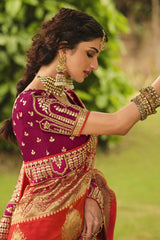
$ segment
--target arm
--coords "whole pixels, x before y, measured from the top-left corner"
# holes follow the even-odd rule
[[[85,134],[108,135],[125,135],[132,127],[135,123],[141,119],[141,115],[139,110],[137,106],[133,101],[126,106],[118,111],[114,113],[106,113],[94,112],[90,112],[89,116],[83,129],[81,134]],[[156,91],[159,96],[160,96],[160,76],[153,82],[152,86]],[[148,103],[151,104],[151,102]]]
[[[85,202],[84,215],[84,222],[83,231],[82,231],[80,240],[85,238],[87,240],[91,239],[99,233],[99,230],[101,230],[101,228],[103,221],[102,213],[100,208],[96,201],[90,198],[87,198]]]
[[[104,205],[103,196],[100,190],[100,189],[94,180],[95,179],[92,179],[87,197],[86,202],[85,200],[84,217],[84,223],[83,230],[81,234],[81,236],[86,237],[86,240],[91,238],[94,235],[98,235],[98,234],[102,229],[102,228],[104,220],[103,214],[104,216],[103,210],[104,212]]]
[[[110,135],[125,135],[134,124],[141,119],[140,113],[135,103],[132,102],[125,107],[114,113],[106,113],[94,112],[90,112],[89,116],[84,127],[82,131],[82,135],[83,134]]]

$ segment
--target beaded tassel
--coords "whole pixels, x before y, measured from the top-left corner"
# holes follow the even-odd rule
[[[66,87],[66,88],[73,89],[74,89],[73,80],[71,78],[67,78]]]

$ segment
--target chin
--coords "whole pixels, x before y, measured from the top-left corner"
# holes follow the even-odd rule
[[[80,83],[84,82],[85,78],[81,78],[77,79],[73,79],[78,83]]]

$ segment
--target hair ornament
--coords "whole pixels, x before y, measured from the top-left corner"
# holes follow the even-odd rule
[[[103,51],[105,48],[106,35],[104,30],[102,30],[103,34],[103,35],[100,45],[100,51]]]

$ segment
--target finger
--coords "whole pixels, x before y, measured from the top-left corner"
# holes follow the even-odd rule
[[[81,236],[85,236],[86,235],[87,227],[85,222],[84,221],[83,229],[81,235]]]
[[[95,218],[94,220],[92,229],[94,234],[96,234],[96,233],[99,229],[101,224],[100,223],[98,220],[98,218]]]
[[[93,231],[93,227],[92,229],[93,226],[91,222],[88,222],[87,225],[86,235],[84,236],[86,236],[86,240],[91,239],[91,237],[92,237],[94,232]]]

